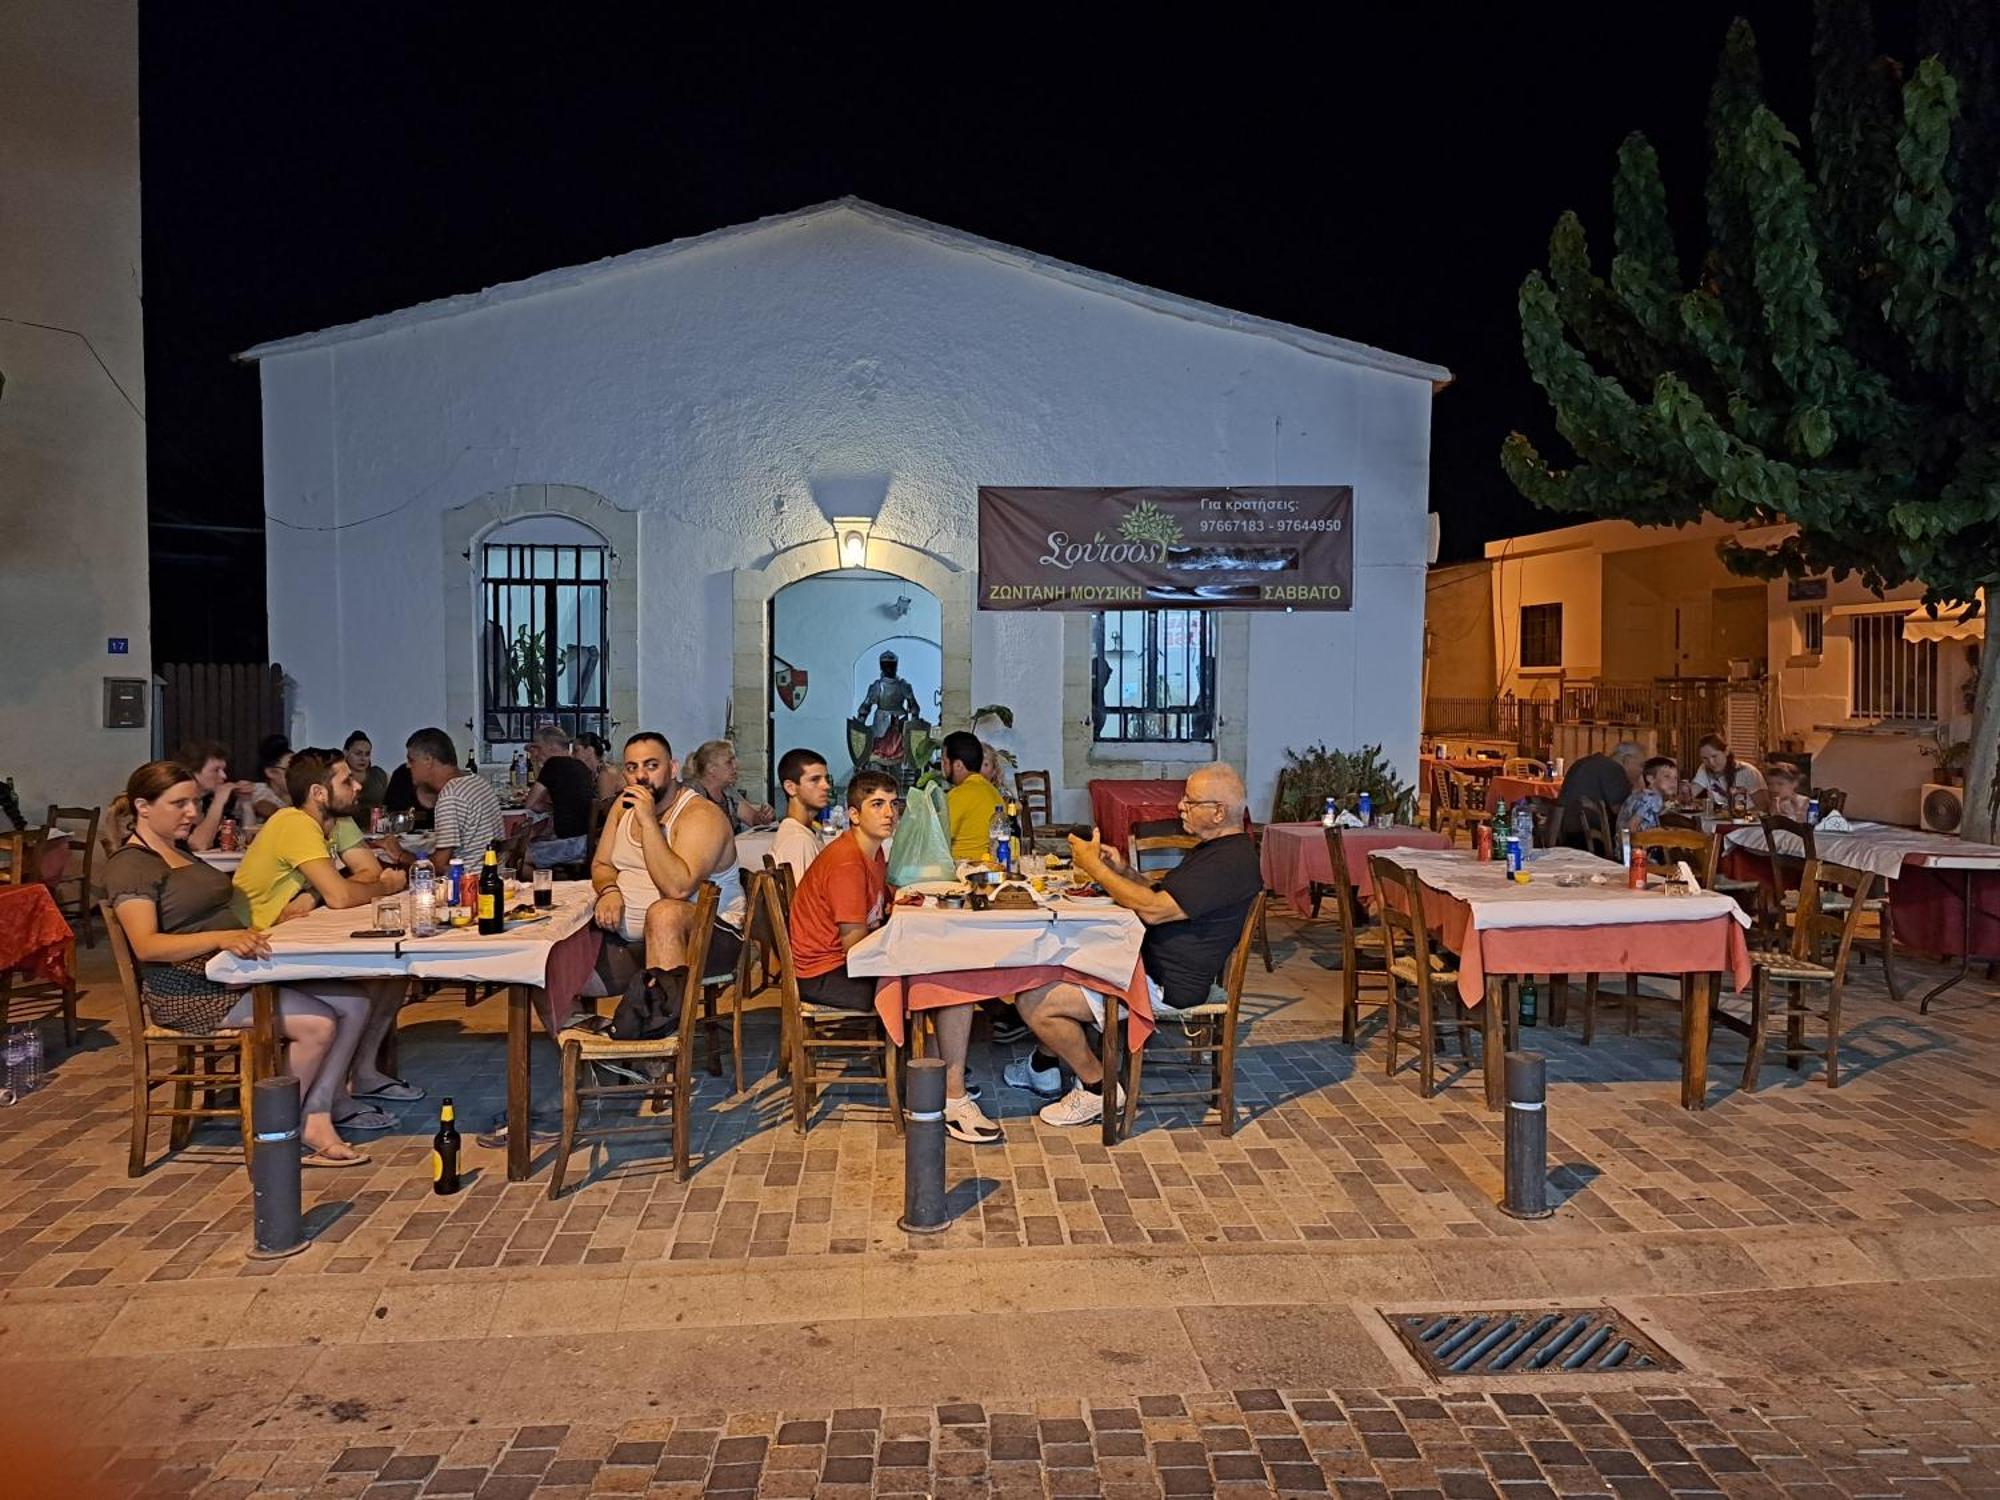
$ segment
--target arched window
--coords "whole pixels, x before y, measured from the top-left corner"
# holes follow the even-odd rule
[[[565,515],[537,515],[511,520],[489,532],[480,543],[481,673],[482,740],[494,745],[526,742],[538,724],[553,722],[571,733],[609,733],[607,640],[609,545],[592,527]]]

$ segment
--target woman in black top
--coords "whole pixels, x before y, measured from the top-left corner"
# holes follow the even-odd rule
[[[200,816],[200,792],[194,776],[174,762],[150,762],[133,773],[113,813],[130,817],[133,833],[105,864],[101,879],[141,972],[141,1002],[153,1024],[198,1033],[241,1029],[253,1021],[252,991],[218,984],[205,976],[206,961],[219,952],[252,959],[269,957],[271,945],[263,933],[243,928],[231,905],[231,877],[190,854],[184,841]],[[288,1065],[302,1089],[302,1132],[311,1165],[358,1165],[369,1160],[342,1141],[332,1116],[337,1101],[352,1111],[345,1124],[383,1112],[358,1110],[343,1088],[353,1051],[368,1018],[367,998],[328,984],[309,991],[288,985],[278,991],[278,1035],[290,1045]]]

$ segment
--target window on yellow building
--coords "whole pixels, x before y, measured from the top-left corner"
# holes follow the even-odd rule
[[[1562,605],[1557,602],[1522,606],[1520,612],[1520,663],[1522,668],[1558,668],[1562,666]]]

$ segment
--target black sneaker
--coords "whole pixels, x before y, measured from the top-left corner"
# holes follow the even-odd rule
[[[1006,1016],[993,1018],[991,1024],[993,1041],[1003,1045],[1011,1045],[1027,1037],[1030,1033],[1029,1027],[1010,1009]]]

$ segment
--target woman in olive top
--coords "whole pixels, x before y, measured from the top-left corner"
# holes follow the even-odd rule
[[[200,794],[194,776],[174,762],[150,762],[134,772],[115,808],[131,817],[133,833],[102,869],[103,885],[141,970],[141,1002],[153,1024],[194,1032],[240,1029],[252,1022],[252,991],[219,985],[205,977],[206,961],[221,951],[245,958],[266,958],[271,950],[264,934],[243,928],[233,910],[231,877],[190,854],[183,840],[198,820]],[[290,1044],[288,1066],[302,1088],[302,1133],[308,1166],[352,1166],[370,1160],[343,1142],[333,1115],[338,1106],[349,1112],[340,1123],[368,1129],[379,1111],[359,1108],[343,1089],[351,1057],[369,1016],[366,996],[332,984],[279,989],[277,1012],[279,1036]]]

